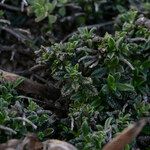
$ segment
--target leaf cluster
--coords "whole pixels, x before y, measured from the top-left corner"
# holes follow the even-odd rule
[[[120,15],[119,18],[122,25],[116,31],[114,35],[106,33],[104,37],[100,37],[94,33],[94,29],[89,30],[86,28],[79,28],[78,32],[73,35],[66,43],[59,43],[47,48],[47,52],[42,50],[39,52],[42,56],[39,60],[40,63],[46,63],[49,67],[54,79],[59,81],[62,94],[64,97],[69,96],[70,98],[70,117],[73,119],[74,129],[72,133],[75,137],[73,141],[79,148],[86,149],[100,149],[105,142],[117,132],[121,130],[128,125],[130,121],[137,119],[140,117],[145,117],[149,115],[150,106],[149,103],[149,82],[150,74],[149,70],[150,58],[148,51],[150,47],[149,43],[149,28],[143,25],[137,24],[137,22],[140,17],[136,11],[130,11],[130,12]],[[105,128],[105,126],[108,127],[112,129]]]
[[[8,139],[15,137],[19,138],[25,135],[29,132],[34,132],[38,135],[40,139],[43,139],[44,137],[52,135],[54,131],[53,127],[52,127],[54,122],[56,121],[56,117],[53,115],[51,111],[47,110],[45,110],[30,98],[20,95],[15,89],[22,81],[23,80],[19,80],[15,83],[9,83],[4,82],[0,84],[0,132],[1,138],[0,143],[4,142]]]

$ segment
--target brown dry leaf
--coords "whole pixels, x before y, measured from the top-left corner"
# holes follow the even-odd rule
[[[125,146],[133,140],[140,132],[144,126],[147,122],[147,120],[145,119],[144,119],[140,120],[141,121],[135,123],[129,127],[128,127],[125,129],[117,136],[105,146],[104,146],[103,150],[123,150]]]

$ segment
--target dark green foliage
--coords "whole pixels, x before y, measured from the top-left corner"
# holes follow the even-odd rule
[[[38,79],[42,82],[46,83],[51,79],[61,91],[61,97],[58,101],[66,102],[68,117],[64,119],[60,118],[56,119],[54,114],[42,108],[38,100],[23,96],[18,93],[15,88],[20,84],[21,80],[14,84],[4,82],[0,84],[0,138],[2,143],[8,139],[21,137],[28,132],[35,132],[41,139],[54,137],[68,141],[76,145],[79,149],[88,150],[98,150],[102,149],[103,145],[114,137],[119,132],[129,125],[131,122],[150,115],[150,56],[149,52],[150,48],[150,26],[141,20],[149,20],[149,0],[80,0],[27,0],[29,6],[24,8],[25,12],[18,10],[14,12],[10,10],[0,10],[0,32],[6,36],[0,38],[1,44],[11,46],[12,45],[19,46],[20,54],[23,49],[29,58],[31,49],[37,50],[31,59],[46,67],[45,72],[41,75],[43,80]],[[115,25],[115,32],[108,33],[96,27],[102,24],[108,21],[114,21]],[[17,7],[21,5],[21,1],[6,0],[5,3]],[[3,27],[7,27],[16,33],[16,38],[12,40],[11,33],[4,31]],[[126,150],[128,150],[135,146],[135,140],[131,145],[127,145]],[[149,136],[148,127],[143,130],[144,135]],[[32,30],[30,32],[26,31],[18,32],[17,28]],[[25,41],[19,41],[18,35],[21,35]],[[112,25],[109,31],[114,31]],[[95,26],[96,28],[89,26],[89,25]],[[19,54],[19,63],[21,58]],[[86,25],[88,27],[80,27]],[[49,75],[44,76],[46,73]],[[120,15],[116,18],[119,13]]]
[[[40,62],[48,62],[50,68],[53,75],[54,79],[61,81],[60,87],[63,96],[70,96],[71,103],[70,110],[70,116],[74,121],[74,132],[72,132],[76,138],[72,142],[82,149],[101,149],[101,147],[108,139],[107,134],[111,135],[122,130],[128,125],[130,121],[143,117],[145,117],[149,115],[150,106],[148,101],[149,97],[149,84],[148,80],[150,76],[149,67],[149,52],[147,51],[150,47],[149,42],[149,29],[143,26],[136,25],[136,21],[139,17],[137,11],[131,11],[122,15],[118,16],[121,21],[122,27],[116,31],[114,36],[106,33],[104,37],[100,37],[94,34],[94,29],[89,30],[86,28],[82,28],[65,43],[56,44],[50,47],[47,52],[41,50],[42,58],[41,56]],[[101,126],[106,118],[110,118],[109,125],[110,131]],[[104,111],[106,116],[101,121],[99,117]],[[142,39],[141,43],[136,41]],[[99,114],[94,118],[96,112]],[[107,124],[108,120],[104,123]]]
[[[4,142],[8,139],[13,138],[11,137],[16,137],[20,138],[21,137],[29,132],[34,132],[42,139],[47,136],[50,136],[54,131],[52,127],[53,123],[54,123],[56,118],[55,117],[52,113],[51,111],[44,110],[39,106],[30,98],[20,95],[16,92],[15,88],[19,83],[20,85],[21,80],[14,83],[1,83],[0,86],[0,140],[1,138],[0,143]],[[10,128],[10,130],[4,129],[2,128]]]

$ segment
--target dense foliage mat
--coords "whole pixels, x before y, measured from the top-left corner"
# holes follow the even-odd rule
[[[19,1],[8,0],[0,2],[0,35],[0,69],[6,70],[34,80],[44,86],[59,89],[60,95],[46,97],[38,95],[22,93],[17,87],[21,85],[24,79],[21,78],[14,82],[5,82],[3,74],[0,75],[0,142],[5,142],[9,139],[14,138],[19,138],[29,132],[35,132],[41,140],[52,138],[56,138],[67,141],[75,145],[77,148],[86,150],[88,149],[99,150],[119,132],[120,132],[132,122],[144,117],[150,117],[150,63],[150,3],[145,0],[141,1],[127,0],[129,1],[111,0],[102,1],[96,0],[80,0],[71,1],[67,0],[27,0]],[[126,150],[134,148],[149,149],[150,128],[148,122],[139,136],[129,145],[127,145]]]

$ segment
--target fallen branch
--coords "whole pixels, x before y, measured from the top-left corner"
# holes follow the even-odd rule
[[[2,78],[0,78],[0,82],[5,82],[3,81],[10,82],[16,82],[18,79],[23,78],[23,80],[20,84],[20,85],[16,87],[19,90],[25,93],[26,94],[31,94],[35,96],[45,97],[46,98],[54,100],[58,99],[60,96],[60,90],[51,85],[51,86],[44,85],[36,82],[32,80],[28,79],[18,75],[4,71],[0,69],[0,74],[2,74]]]
[[[16,134],[18,133],[12,129],[11,128],[0,125],[0,130],[4,130],[11,133]]]

